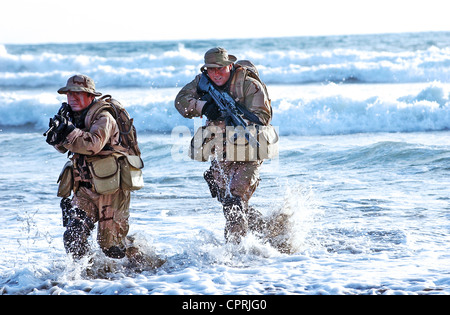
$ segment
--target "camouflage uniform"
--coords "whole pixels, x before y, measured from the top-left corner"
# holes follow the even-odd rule
[[[93,184],[92,175],[87,164],[86,158],[108,156],[115,152],[126,150],[119,145],[119,131],[116,121],[108,111],[104,110],[93,117],[94,113],[104,104],[104,100],[96,100],[82,112],[74,112],[72,122],[76,128],[68,134],[64,141],[53,146],[60,152],[64,153],[70,150],[73,164],[74,195],[70,203],[62,204],[67,218],[65,225],[67,229],[64,236],[65,249],[76,257],[81,257],[88,251],[87,240],[96,223],[98,222],[98,234],[97,239],[100,246],[106,255],[115,258],[121,258],[125,256],[126,238],[129,228],[128,220],[129,216],[130,192],[119,189],[112,194],[104,195],[97,193]],[[89,92],[97,96],[102,95],[95,91],[95,86],[90,78],[86,77],[84,86]],[[59,94],[64,94],[74,89],[73,78],[85,76],[76,76],[69,79],[66,87],[59,90]]]
[[[237,242],[241,236],[246,234],[249,226],[253,226],[255,222],[249,222],[249,219],[254,217],[255,211],[248,207],[248,202],[259,184],[259,169],[263,161],[238,162],[214,159],[209,170],[205,172],[204,176],[209,185],[213,197],[217,197],[222,204],[227,223],[225,229],[225,236],[228,241],[231,234],[237,235]],[[271,109],[270,102],[261,83],[255,79],[245,75],[245,69],[233,67],[230,79],[221,89],[227,92],[249,111],[255,114],[264,125],[269,125],[271,118]],[[186,118],[198,117],[202,115],[201,108],[204,102],[200,93],[197,88],[202,74],[198,74],[194,80],[183,87],[176,97],[175,106],[180,114]],[[214,67],[223,67],[236,61],[235,57],[227,54],[226,50],[222,48],[214,48],[205,53],[205,65],[201,68]],[[223,120],[208,121],[207,126],[218,126],[225,132],[226,125]]]

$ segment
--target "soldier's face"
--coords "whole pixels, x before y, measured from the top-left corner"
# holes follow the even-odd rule
[[[207,71],[208,75],[211,79],[217,86],[221,86],[225,84],[229,79],[231,74],[232,65],[231,65],[219,68],[208,68]]]
[[[76,112],[81,111],[88,107],[92,102],[95,97],[95,96],[86,92],[73,92],[69,91],[67,94],[67,99],[68,103],[73,111]]]

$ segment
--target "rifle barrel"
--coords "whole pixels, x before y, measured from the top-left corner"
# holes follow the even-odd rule
[[[47,136],[49,132],[50,132],[56,127],[53,125],[50,127],[49,128],[43,135],[43,136]]]

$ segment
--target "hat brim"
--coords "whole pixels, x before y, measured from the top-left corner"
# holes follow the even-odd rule
[[[233,55],[228,55],[228,60],[224,60],[219,63],[215,63],[205,64],[201,67],[201,69],[208,68],[220,68],[231,65],[232,64],[237,61],[237,58]]]
[[[94,91],[93,90],[78,86],[71,86],[67,87],[68,86],[61,88],[57,91],[60,94],[66,94],[71,91],[74,92],[85,92],[91,94],[95,96],[101,96],[102,94],[102,93]]]

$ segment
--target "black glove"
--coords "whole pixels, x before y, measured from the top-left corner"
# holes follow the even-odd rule
[[[50,145],[55,145],[61,143],[63,140],[60,134],[56,133],[56,131],[59,127],[59,121],[55,119],[56,115],[54,118],[50,118],[49,123],[49,129],[45,134],[44,132],[44,137],[46,134],[46,142]]]
[[[209,94],[205,94],[201,99],[201,100],[206,101],[202,109],[202,115],[204,115],[210,120],[217,120],[221,117],[221,113],[217,105]]]
[[[66,139],[67,135],[75,129],[75,127],[68,119],[63,116],[59,115],[55,115],[53,119],[50,119],[49,126],[54,128],[47,134],[46,142],[51,145],[55,145],[61,143]]]

